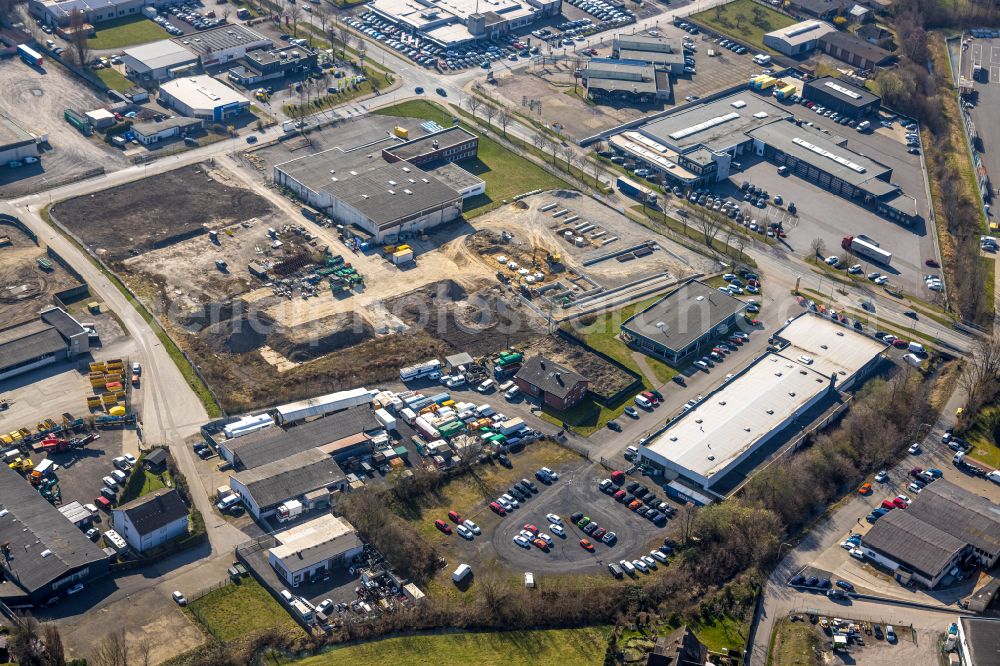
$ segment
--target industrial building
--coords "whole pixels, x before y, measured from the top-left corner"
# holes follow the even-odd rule
[[[628,60],[608,58],[590,58],[586,68],[580,72],[589,97],[596,101],[607,100],[623,100],[632,103],[645,104],[670,98],[672,90],[668,70],[660,68],[644,60]]]
[[[254,30],[239,24],[226,24],[216,28],[174,38],[170,40],[186,48],[198,58],[201,67],[208,68],[232,62],[245,57],[250,51],[273,47],[273,41]]]
[[[200,132],[205,124],[200,118],[174,117],[157,122],[151,121],[136,123],[131,128],[137,141],[148,146],[176,137],[180,138]]]
[[[165,83],[159,89],[158,98],[160,103],[176,110],[184,115],[216,122],[221,122],[241,114],[249,109],[250,100],[216,79],[205,75],[176,79]]]
[[[848,32],[834,31],[823,36],[818,47],[824,52],[860,70],[874,70],[891,64],[896,58],[894,54],[878,45],[860,38]]]
[[[254,468],[230,474],[230,488],[242,501],[254,518],[261,519],[274,515],[279,505],[290,500],[303,500],[306,495],[318,490],[328,492],[348,490],[346,476],[333,457],[319,449],[312,447],[306,450]]]
[[[985,570],[993,567],[1000,557],[1000,507],[987,499],[943,479],[937,479],[922,490],[905,510],[893,510],[878,520],[862,538],[861,548],[864,555],[892,572],[900,583],[916,582],[929,589],[937,586],[945,577],[954,573],[957,565],[979,565]]]
[[[683,74],[683,69],[685,65],[685,55],[680,41],[674,38],[639,35],[627,35],[619,33],[613,38],[611,57],[615,59],[646,62],[668,71],[675,76]]]
[[[131,501],[112,510],[112,525],[114,530],[123,537],[130,547],[140,553],[145,553],[187,534],[188,528],[188,508],[176,489],[160,489]]]
[[[128,77],[136,82],[153,83],[171,79],[186,73],[192,73],[198,64],[198,56],[182,44],[170,39],[165,39],[125,49],[122,54],[122,61]]]
[[[277,185],[290,189],[302,200],[346,227],[354,227],[370,235],[369,240],[376,243],[391,242],[457,219],[461,214],[465,194],[455,189],[434,174],[396,156],[397,161],[387,162],[382,153],[387,150],[391,153],[405,143],[397,138],[386,137],[351,149],[333,148],[274,166],[274,180]],[[416,145],[420,154],[435,150],[432,145],[421,144]],[[470,152],[460,142],[454,149],[466,154]],[[437,128],[431,135],[442,132],[444,128]],[[449,140],[457,135],[448,131]]]
[[[317,52],[307,47],[299,46],[289,46],[284,48],[274,49],[261,49],[249,52],[238,65],[229,70],[227,75],[232,81],[244,86],[251,86],[265,81],[308,72],[313,70],[317,63]]]
[[[0,164],[4,164],[14,161],[20,161],[27,157],[38,157],[37,138],[5,114],[0,113]]]
[[[335,567],[344,567],[363,552],[363,545],[354,528],[347,520],[326,513],[308,521],[274,534],[273,537],[277,545],[268,550],[268,561],[285,584],[294,587],[327,577]]]
[[[589,388],[589,379],[555,362],[540,356],[528,357],[514,377],[514,381],[522,392],[560,410],[569,409],[585,397]]]
[[[767,33],[763,37],[764,45],[788,56],[797,56],[807,54],[819,47],[819,41],[824,35],[837,30],[831,25],[819,20],[811,20],[799,23]]]
[[[839,13],[847,8],[850,4],[841,0],[789,0],[788,7],[794,12],[826,20],[831,19]]]
[[[369,437],[384,428],[375,418],[369,406],[357,406],[295,426],[285,427],[273,427],[239,437],[219,441],[219,455],[231,464],[236,471],[248,470],[272,463],[307,450],[334,445],[360,435],[366,435],[358,445],[362,447]]]
[[[91,24],[96,24],[122,18],[141,15],[142,9],[147,6],[159,8],[179,4],[181,0],[29,0],[28,6],[31,14],[50,26],[68,26],[73,12],[77,10],[83,12],[85,21]]]
[[[651,436],[639,449],[639,464],[654,476],[662,476],[668,482],[682,480],[699,494],[704,494],[708,499],[724,497],[734,484],[728,477],[745,478],[765,454],[811,423],[810,415],[823,408],[826,400],[835,401],[839,391],[851,389],[875,370],[887,348],[885,344],[828,319],[808,313],[799,316],[773,336],[771,349]]]
[[[958,623],[957,650],[962,666],[1000,666],[1000,619],[991,617],[961,616]]]
[[[849,148],[847,138],[829,136],[803,124],[795,123],[791,111],[748,89],[685,109],[608,138],[613,150],[664,177],[665,184],[688,187],[727,180],[740,157],[748,154],[763,157],[777,164],[788,166],[793,174],[905,224],[913,224],[918,215],[915,198],[905,194],[891,181],[892,169]],[[836,80],[820,79],[806,84],[806,95],[843,95],[865,110],[879,107],[879,98],[866,92],[855,100],[848,85]]]
[[[390,144],[382,149],[382,156],[387,162],[391,163],[403,160],[415,166],[422,168],[435,164],[458,162],[476,158],[478,154],[479,137],[458,126],[453,126],[398,144]]]
[[[51,307],[41,312],[37,320],[16,324],[0,330],[0,379],[11,377],[62,360],[67,360],[89,352],[89,338],[85,329],[72,317],[59,307]]]
[[[824,77],[807,81],[803,86],[803,97],[851,118],[858,119],[876,114],[881,104],[880,97],[865,89],[833,77]]]
[[[628,344],[649,355],[673,364],[713,346],[713,341],[728,333],[735,327],[738,317],[745,311],[746,303],[697,280],[689,280],[621,324],[622,336]]]
[[[0,599],[9,606],[45,603],[56,595],[65,594],[67,589],[78,583],[84,583],[107,574],[109,567],[107,556],[102,549],[88,539],[81,530],[16,472],[5,465],[0,465],[0,567],[4,579],[0,584]]]
[[[451,0],[447,2],[435,3],[424,0],[413,2],[406,0],[375,0],[367,6],[373,13],[399,26],[405,33],[416,34],[429,40],[442,47],[449,48],[477,40],[495,39],[546,18],[558,16],[561,12],[561,0],[492,0],[486,5],[473,0]]]

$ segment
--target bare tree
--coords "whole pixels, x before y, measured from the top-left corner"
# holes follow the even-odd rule
[[[982,339],[977,342],[966,362],[964,370],[959,381],[961,388],[966,392],[966,403],[967,411],[974,412],[978,410],[980,406],[994,397],[1000,386],[1000,339],[995,335],[987,339]]]
[[[331,16],[327,3],[322,3],[314,7],[313,12],[319,22],[321,33],[323,36],[328,38],[328,28],[330,24]],[[330,40],[331,49],[333,46],[332,40]]]
[[[812,240],[810,244],[810,248],[812,252],[812,255],[817,257],[822,256],[825,249],[825,242],[823,238],[817,237]]]
[[[342,49],[342,57],[346,60],[347,55],[346,51],[348,47],[353,33],[350,30],[347,25],[341,23],[338,29],[339,39]],[[331,48],[333,44],[333,40],[331,38]],[[360,37],[358,39],[362,41]]]
[[[714,241],[722,226],[722,220],[712,215],[702,215],[698,221],[698,227],[703,234],[705,243],[710,249],[714,249]]]
[[[595,181],[595,186],[599,188],[602,187],[602,177],[606,175],[607,170],[604,164],[600,159],[595,158],[590,160],[591,172]]]
[[[490,104],[484,104],[484,114],[488,121],[488,126],[492,129],[492,121],[495,116],[500,112],[499,108]]]
[[[556,164],[556,156],[560,147],[560,142],[556,140],[547,134],[543,133],[539,134],[540,147],[543,151],[551,154],[553,164]]]
[[[46,666],[66,666],[66,662],[64,648],[60,633],[57,627],[51,624],[47,624],[43,626],[43,639],[45,646],[46,662]]]
[[[85,68],[89,59],[90,49],[88,43],[88,36],[85,27],[87,24],[85,13],[79,9],[73,9],[70,14],[69,27],[71,31],[70,36],[70,42],[76,56],[77,62],[81,69]]]
[[[512,114],[505,108],[501,108],[497,116],[498,123],[501,127],[505,138],[507,134],[507,126],[512,122],[513,118]]]
[[[98,644],[95,652],[87,662],[94,666],[129,666],[129,644],[123,629],[120,628],[111,632]]]
[[[151,641],[147,638],[144,638],[136,644],[137,658],[137,666],[150,666],[151,661],[150,654],[151,656],[152,645]]]
[[[477,96],[473,94],[466,97],[465,100],[465,105],[473,116],[474,120],[477,116],[476,115],[477,110],[483,106],[483,102]]]
[[[290,5],[287,9],[287,15],[291,22],[293,30],[293,36],[297,37],[297,24],[301,16],[302,9],[300,5],[297,3]]]

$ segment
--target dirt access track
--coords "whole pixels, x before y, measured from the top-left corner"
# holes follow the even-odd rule
[[[60,202],[52,207],[50,214],[91,249],[113,265],[130,256],[170,245],[195,235],[255,217],[263,217],[272,213],[274,209],[266,199],[244,187],[238,186],[230,176],[206,163],[187,166],[149,178]]]

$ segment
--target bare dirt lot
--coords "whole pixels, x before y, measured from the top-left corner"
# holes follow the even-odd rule
[[[125,164],[121,152],[94,139],[85,137],[63,119],[63,111],[68,108],[83,112],[103,107],[109,101],[100,98],[60,65],[47,61],[42,72],[30,67],[15,56],[0,63],[0,111],[12,118],[23,128],[38,135],[48,134],[48,145],[42,145],[40,162],[14,169],[3,168],[0,172],[0,196],[9,197],[39,192],[101,170],[115,168]]]
[[[96,193],[60,202],[52,207],[51,214],[92,249],[113,263],[155,248],[167,246],[194,235],[253,218],[262,218],[272,213],[273,209],[264,198],[245,188],[228,184],[224,173],[203,164],[163,173],[153,178],[133,182]]]
[[[53,294],[80,285],[79,281],[53,260],[53,270],[43,270],[36,260],[47,257],[47,253],[17,227],[0,222],[0,323],[6,325],[32,318],[44,307],[51,305]]]

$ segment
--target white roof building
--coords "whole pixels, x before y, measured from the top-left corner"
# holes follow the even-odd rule
[[[779,352],[767,352],[736,376],[707,395],[701,402],[669,424],[640,449],[640,456],[650,467],[662,471],[670,481],[680,477],[705,490],[724,496],[729,485],[723,480],[765,445],[830,395],[833,390],[849,388],[875,366],[886,348],[883,343],[822,317],[807,314],[799,317],[774,335],[784,345]],[[807,420],[796,425],[802,429],[811,424]]]
[[[177,110],[184,115],[216,121],[220,121],[243,112],[251,104],[247,98],[215,78],[205,75],[177,79],[165,83],[160,87],[159,98],[161,102]]]
[[[332,567],[350,561],[362,552],[363,546],[353,526],[346,520],[327,513],[273,535],[277,545],[269,550],[268,559],[273,568],[288,584],[296,586],[313,578],[327,575]]]
[[[152,80],[157,81],[170,78],[172,70],[188,67],[197,63],[199,57],[186,47],[172,40],[164,39],[123,50],[122,60],[128,75],[132,78],[138,80]]]

